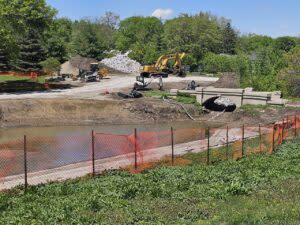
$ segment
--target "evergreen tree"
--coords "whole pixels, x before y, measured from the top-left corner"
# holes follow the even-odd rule
[[[227,23],[223,31],[223,37],[222,52],[228,54],[235,54],[235,48],[237,41],[237,35],[233,28],[232,28],[230,23]]]
[[[21,42],[19,46],[20,46],[20,50],[17,65],[17,69],[24,72],[28,72],[41,71],[42,68],[40,64],[45,58],[45,53],[41,43],[40,40],[38,33],[32,30],[30,30],[25,36],[25,37]]]
[[[8,55],[6,50],[5,49],[0,47],[0,72],[7,71],[9,70],[9,55]]]

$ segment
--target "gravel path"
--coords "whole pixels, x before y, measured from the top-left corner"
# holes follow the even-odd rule
[[[40,92],[20,93],[10,93],[12,94],[6,93],[0,94],[0,100],[7,99],[19,99],[42,98],[56,98],[65,97],[69,98],[92,99],[103,100],[107,98],[104,94],[106,91],[111,92],[116,92],[125,88],[132,87],[135,81],[135,75],[128,76],[130,75],[114,75],[116,76],[111,76],[105,79],[100,82],[92,83],[88,83],[81,87],[63,90],[56,90]],[[218,80],[218,78],[207,77],[195,76],[189,76],[185,78],[175,77],[170,77],[164,80],[165,83],[179,82],[186,81],[190,81],[194,80],[200,82],[214,82]],[[154,80],[153,83],[158,82],[158,80]]]

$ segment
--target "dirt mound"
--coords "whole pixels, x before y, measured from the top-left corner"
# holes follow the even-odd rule
[[[79,56],[74,56],[76,57],[73,57],[69,60],[71,65],[79,69],[84,70],[90,70],[90,64],[93,63],[97,63],[97,60],[91,58],[87,58]]]
[[[238,75],[234,73],[223,73],[217,82],[216,82],[212,85],[216,88],[239,88],[240,86],[240,80]]]

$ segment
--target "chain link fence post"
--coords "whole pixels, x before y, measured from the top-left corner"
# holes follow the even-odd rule
[[[227,125],[226,132],[226,160],[230,159],[229,158],[229,128]]]
[[[171,129],[171,140],[172,154],[172,165],[174,165],[174,131],[172,126]]]
[[[245,126],[243,123],[242,130],[242,157],[245,157],[246,156],[245,151],[244,145],[245,133]]]
[[[92,130],[91,134],[92,138],[91,136],[92,140],[91,138],[92,142],[92,174],[93,178],[95,175],[95,139],[94,130]]]
[[[294,118],[294,129],[295,127],[294,131],[294,135],[296,139],[297,135],[297,115],[295,115]]]
[[[134,144],[134,167],[136,171],[138,167],[137,156],[137,128],[135,128],[134,131],[134,141],[135,139]]]
[[[207,131],[208,135],[208,139],[206,140],[208,140],[207,145],[207,165],[211,164],[210,163],[210,127],[208,127]]]
[[[274,123],[273,126],[273,131],[272,144],[272,152],[276,151],[275,150],[275,137],[276,127]]]
[[[259,124],[259,149],[261,153],[262,151],[262,137],[261,128],[261,124]]]
[[[24,145],[24,149],[23,147],[24,153],[24,181],[25,191],[27,191],[28,185],[28,175],[27,160],[27,137],[28,136],[24,135],[23,143]]]

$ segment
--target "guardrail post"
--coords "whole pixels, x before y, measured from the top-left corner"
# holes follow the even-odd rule
[[[174,165],[174,131],[172,126],[171,129],[171,140],[172,154],[172,165]]]
[[[208,139],[207,150],[207,165],[211,164],[210,163],[210,128],[209,126],[207,131],[208,135]]]
[[[95,176],[95,138],[94,131],[93,129],[91,133],[92,137],[92,176]]]
[[[24,135],[24,139],[22,140],[24,140],[23,145],[24,143],[24,150],[23,148],[24,152],[24,181],[25,191],[27,191],[28,185],[28,175],[27,160],[27,137],[28,136]]]
[[[137,130],[135,127],[134,133],[135,141],[134,142],[135,146],[134,151],[134,165],[136,171],[138,167],[137,158]]]

